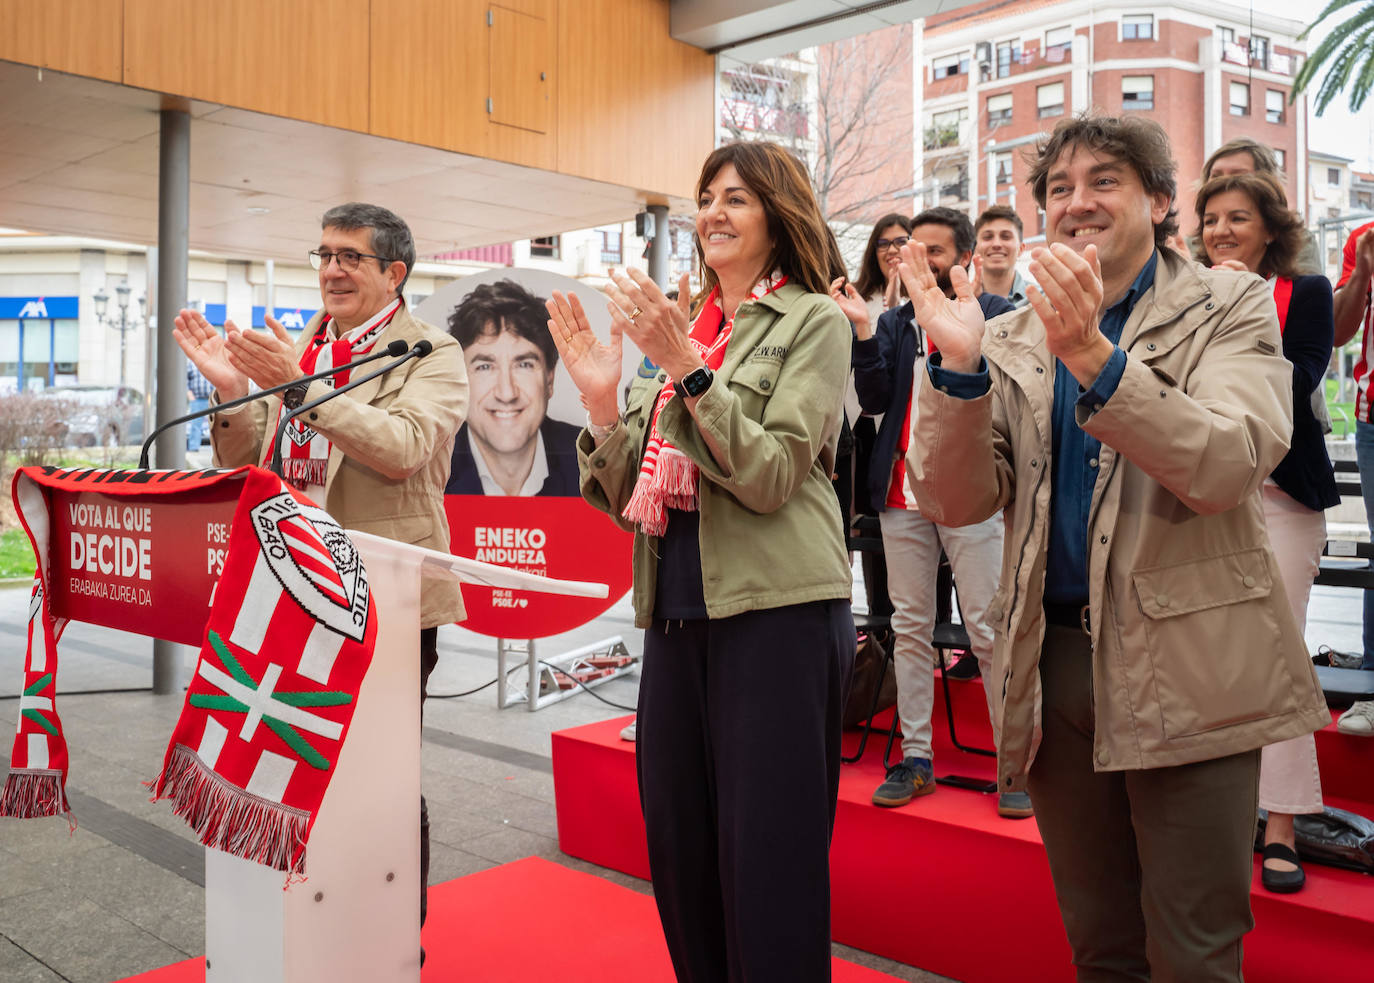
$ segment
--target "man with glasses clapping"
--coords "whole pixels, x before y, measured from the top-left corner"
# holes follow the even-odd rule
[[[396,339],[410,347],[425,339],[433,350],[294,419],[283,437],[283,477],[319,504],[341,525],[447,553],[450,541],[443,500],[455,438],[468,406],[468,382],[460,344],[445,332],[411,316],[401,292],[415,261],[415,246],[408,224],[388,209],[350,202],[324,214],[319,247],[308,254],[317,271],[323,305],[294,342],[277,319],[267,315],[268,332],[241,330],[227,320],[223,336],[197,311],[183,309],[175,319],[174,336],[192,364],[215,386],[214,404],[247,395],[252,385],[264,390],[384,350]],[[281,415],[347,383],[347,370],[213,416],[211,430],[215,466],[267,465]],[[437,625],[463,620],[464,610],[456,581],[431,579],[424,582],[421,599],[420,700],[437,659]],[[428,816],[421,798],[421,924],[425,918],[428,857]]]

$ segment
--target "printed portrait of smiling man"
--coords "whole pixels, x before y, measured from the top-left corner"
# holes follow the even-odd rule
[[[469,417],[456,438],[447,494],[480,494],[498,496],[579,495],[575,443],[580,427],[546,417],[558,354],[544,325],[548,317],[542,300],[511,279],[477,286],[469,292],[449,316],[449,331],[462,345],[471,387]]]

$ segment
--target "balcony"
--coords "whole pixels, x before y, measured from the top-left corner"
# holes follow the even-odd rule
[[[513,266],[513,249],[510,243],[499,244],[456,250],[435,254],[424,258],[440,262],[466,262],[487,263],[504,266]]]
[[[746,100],[726,99],[721,101],[720,117],[722,126],[736,131],[806,140],[809,135],[809,119],[805,110],[797,107],[783,108],[758,104]]]
[[[963,179],[956,182],[939,186],[939,193],[942,203],[949,199],[961,202],[968,200],[968,183],[967,179]]]
[[[950,148],[956,148],[959,144],[960,126],[956,123],[928,125],[923,132],[923,145],[925,150],[932,151]]]

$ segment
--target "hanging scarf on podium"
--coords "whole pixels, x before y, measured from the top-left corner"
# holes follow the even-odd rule
[[[375,644],[377,620],[361,560],[349,537],[327,514],[274,475],[257,468],[187,472],[149,472],[23,468],[15,475],[15,500],[40,562],[30,606],[29,647],[11,772],[0,795],[0,816],[71,815],[64,788],[69,761],[56,706],[57,641],[65,624],[52,613],[51,508],[62,492],[93,492],[147,503],[151,495],[166,503],[226,481],[240,484],[224,565],[217,583],[198,663],[154,788],[154,798],[170,798],[204,844],[294,875],[303,873],[306,843],[347,732]]]

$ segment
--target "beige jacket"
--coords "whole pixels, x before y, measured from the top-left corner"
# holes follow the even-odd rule
[[[1089,521],[1089,579],[1095,715],[1094,762],[1098,770],[1143,769],[1222,757],[1313,731],[1330,721],[1302,636],[1296,628],[1267,537],[1258,488],[1284,454],[1291,430],[1291,367],[1283,358],[1270,288],[1254,275],[1203,270],[1164,249],[1160,255],[1154,286],[1138,301],[1122,333],[1127,366],[1116,393],[1096,412],[1077,411],[1080,426],[1103,443]],[[985,519],[1005,507],[1008,524],[1000,589],[987,613],[995,623],[994,679],[1003,701],[998,783],[1005,789],[1023,789],[1040,735],[1039,660],[1045,625],[1042,607],[1050,519],[1053,365],[1037,315],[1026,309],[993,320],[984,339],[992,390],[977,400],[957,399],[924,382],[909,467],[921,511],[936,521],[959,526]]]
[[[433,351],[306,413],[307,422],[332,441],[322,505],[342,526],[448,553],[451,539],[443,501],[455,436],[466,414],[469,386],[461,347],[451,335],[413,317],[403,304],[378,339],[376,351],[399,339],[412,345],[423,338],[433,343]],[[268,396],[237,411],[214,415],[211,430],[215,464],[222,467],[262,464],[277,423],[280,399]],[[464,613],[459,585],[451,580],[426,581],[422,593],[421,626],[426,628],[462,620]],[[303,350],[324,316],[321,311],[304,327],[296,349]],[[322,396],[331,390],[326,381],[311,382],[305,402]],[[385,364],[385,360],[359,371],[362,375]]]

